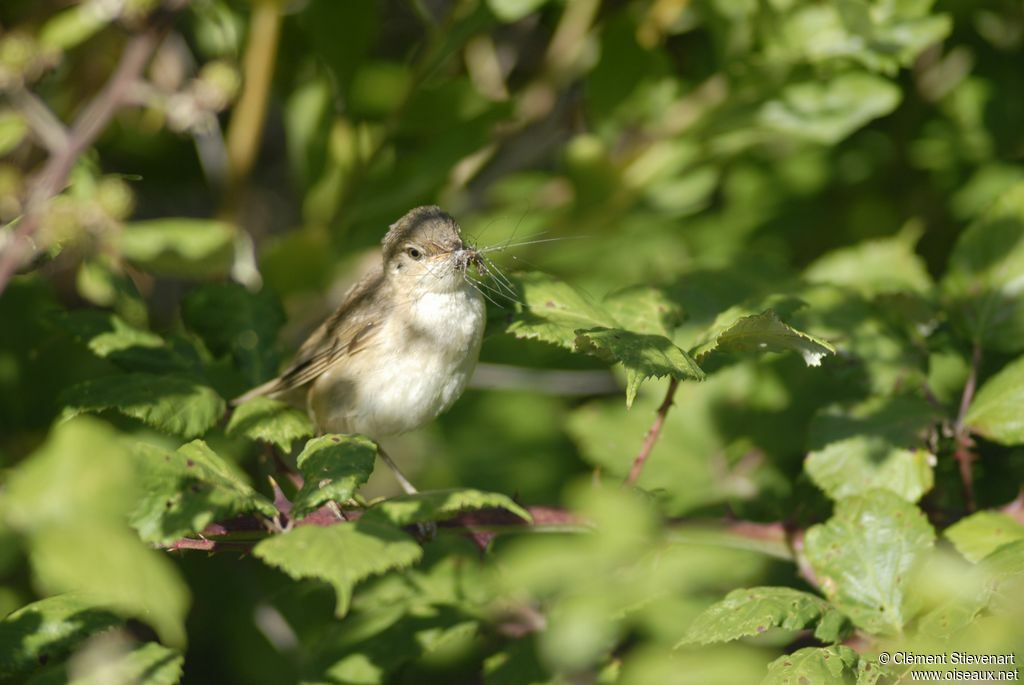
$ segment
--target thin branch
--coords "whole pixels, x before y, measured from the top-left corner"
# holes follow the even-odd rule
[[[69,175],[79,157],[92,146],[109,124],[115,114],[128,100],[132,85],[138,80],[156,49],[162,41],[170,25],[168,13],[160,12],[146,29],[129,40],[114,71],[100,92],[93,98],[76,119],[68,134],[66,145],[49,157],[43,168],[33,180],[28,193],[25,212],[0,257],[0,295],[20,267],[33,256],[35,249],[30,237],[39,229],[48,201],[62,191]]]
[[[11,94],[11,98],[17,108],[24,116],[33,134],[42,147],[46,148],[51,155],[57,155],[69,145],[69,131],[44,102],[31,91],[20,89]]]
[[[679,383],[679,379],[671,378],[665,397],[657,411],[655,419],[646,435],[642,446],[634,461],[628,476],[624,482],[628,485],[634,485],[643,471],[644,465],[660,436],[668,411],[672,405]]]
[[[954,457],[958,463],[965,501],[968,511],[972,512],[976,510],[976,501],[973,482],[972,462],[976,460],[977,456],[973,450],[974,442],[965,423],[965,419],[977,387],[977,381],[982,355],[981,344],[976,342],[973,347],[970,371],[965,384],[954,428],[955,448]]]

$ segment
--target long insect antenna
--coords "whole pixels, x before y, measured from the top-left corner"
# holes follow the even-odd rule
[[[591,236],[565,236],[563,237],[557,237],[533,240],[523,241],[515,243],[508,243],[488,246],[477,250],[482,253],[498,252],[517,247],[552,242],[556,242],[589,238]],[[537,235],[544,235],[542,233]]]

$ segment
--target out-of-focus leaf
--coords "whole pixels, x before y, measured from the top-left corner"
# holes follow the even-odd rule
[[[265,290],[258,293],[251,293],[238,283],[207,284],[190,292],[182,304],[182,317],[187,327],[199,335],[215,355],[231,354],[246,375],[246,379],[254,385],[275,375],[277,371],[277,356],[273,347],[278,330],[284,322],[284,314],[277,299]]]
[[[499,493],[491,493],[470,489],[453,489],[423,492],[391,498],[375,505],[363,515],[366,520],[383,520],[398,526],[431,521],[442,521],[465,511],[495,508],[500,508],[515,514],[526,521],[532,520],[529,513],[507,496]]]
[[[15,111],[11,110],[0,110],[0,158],[15,149],[21,143],[28,131],[28,127],[22,115]]]
[[[51,597],[31,603],[5,617],[0,623],[0,677],[10,677],[37,669],[39,664],[55,661],[71,651],[75,645],[91,635],[105,630],[122,622],[119,617],[90,603],[80,595],[67,594]]]
[[[1024,540],[1024,525],[1008,515],[991,511],[983,511],[964,518],[948,528],[943,533],[963,556],[973,562],[978,562],[1003,545],[1019,540]]]
[[[984,383],[972,400],[964,421],[971,430],[991,440],[1006,445],[1015,445],[1024,444],[1024,357],[1020,357],[1008,365]]]
[[[885,78],[862,72],[851,72],[826,80],[791,84],[784,88],[778,99],[767,102],[759,112],[759,122],[768,130],[824,144],[835,144],[872,120],[892,112],[900,102],[901,92],[897,86]]]
[[[885,490],[873,490],[863,494],[838,500],[832,519],[808,530],[805,543],[807,557],[825,594],[838,609],[850,617],[858,627],[876,634],[898,634],[911,618],[907,596],[917,566],[934,541],[934,531],[921,511],[895,494]]]
[[[79,659],[73,672],[67,668],[68,664],[41,672],[25,684],[30,685],[177,685],[182,678],[184,658],[180,652],[155,642],[149,642],[121,651],[118,645],[91,644],[96,651],[104,650],[103,659],[88,659],[89,654],[83,659]]]
[[[487,4],[497,17],[504,22],[509,23],[518,21],[531,13],[535,11],[548,2],[548,0],[487,0]]]
[[[171,219],[158,219],[128,223],[120,234],[118,244],[121,254],[130,261],[152,272],[164,275],[186,277],[206,277],[227,275],[233,262],[235,231],[230,224],[219,221],[200,219],[175,218]]]
[[[328,434],[309,440],[296,460],[305,482],[293,501],[295,516],[304,516],[330,501],[344,502],[352,496],[358,487],[366,482],[373,470],[378,447],[373,441],[359,435],[338,435]]]
[[[761,681],[761,685],[793,685],[797,683],[853,683],[858,671],[859,656],[854,650],[843,645],[835,645],[826,647],[806,647],[778,658],[769,665],[767,676]]]
[[[129,618],[136,618],[149,624],[156,630],[162,641],[174,646],[184,646],[186,639],[184,621],[189,605],[189,591],[171,562],[159,552],[149,549],[127,527],[97,522],[73,521],[60,526],[50,526],[35,533],[29,541],[29,554],[36,583],[46,593],[77,592],[88,598],[89,602]]]
[[[127,416],[134,417],[159,430],[189,438],[202,435],[219,420],[225,409],[225,402],[213,389],[185,376],[158,375],[145,373],[130,373],[102,377],[83,382],[68,389],[64,394],[65,416],[72,416],[85,412],[95,412],[114,409]]]
[[[298,527],[286,533],[265,539],[254,548],[253,554],[270,565],[279,568],[294,579],[315,579],[330,583],[335,590],[337,602],[335,612],[340,618],[347,613],[354,585],[367,577],[412,565],[422,557],[422,548],[398,528],[378,522],[357,521],[324,527],[310,525]]]
[[[506,330],[517,338],[540,340],[574,351],[578,329],[617,328],[619,323],[587,294],[567,283],[541,273],[533,272],[522,274],[517,278],[521,301],[524,306]]]
[[[63,50],[68,50],[87,40],[115,18],[91,3],[82,3],[64,10],[54,15],[43,25],[39,37],[40,45],[47,48],[55,48]]]
[[[962,233],[953,250],[942,284],[945,293],[971,338],[985,346],[1005,352],[1024,351],[1024,299],[1021,295],[1024,275],[1024,182],[1015,185],[1003,194],[990,209]]]
[[[780,627],[787,630],[796,630],[815,625],[815,637],[828,643],[837,640],[845,618],[819,597],[787,587],[756,587],[735,590],[699,615],[677,646],[731,641],[743,637],[761,634],[774,627]]]
[[[692,358],[663,335],[640,334],[618,329],[596,328],[578,332],[576,342],[579,349],[614,362],[621,362],[627,371],[626,406],[631,406],[643,381],[648,378],[670,376],[677,380],[693,379],[702,381],[704,373]]]
[[[743,315],[744,307],[735,307],[720,315],[705,340],[690,352],[699,364],[712,355],[722,353],[751,352],[771,352],[794,351],[800,354],[808,366],[819,366],[824,357],[835,352],[835,348],[827,342],[791,327],[782,321],[774,310],[767,310],[755,315]]]
[[[283,402],[265,397],[257,397],[238,406],[234,410],[226,429],[227,434],[241,436],[254,440],[258,440],[276,445],[285,453],[290,452],[293,441],[314,435],[315,429],[307,414]]]
[[[819,282],[852,287],[867,296],[900,291],[926,293],[932,288],[932,280],[923,259],[913,251],[921,233],[920,229],[902,231],[896,235],[869,241],[832,251],[815,260],[804,272],[805,277],[812,282]]]
[[[257,512],[271,519],[278,513],[272,503],[255,491],[234,472],[225,461],[199,439],[171,452],[141,443],[136,449],[136,459],[141,475],[141,496],[129,519],[144,541],[159,544],[166,544],[187,535],[200,532],[212,522],[231,518],[242,513]]]

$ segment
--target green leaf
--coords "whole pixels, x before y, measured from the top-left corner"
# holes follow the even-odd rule
[[[79,417],[54,426],[45,444],[17,467],[6,482],[5,495],[0,501],[0,509],[8,525],[20,531],[30,531],[48,525],[64,525],[80,519],[99,519],[118,522],[132,505],[136,487],[134,469],[130,456],[119,437],[109,426],[91,417]]]
[[[31,603],[10,614],[0,622],[0,678],[21,674],[38,668],[39,664],[57,660],[70,652],[74,646],[92,634],[103,631],[122,622],[119,617],[86,601],[81,595],[66,594],[51,597]]]
[[[644,286],[632,286],[607,295],[602,302],[603,307],[624,329],[637,333],[670,336],[683,319],[683,313],[678,304],[669,299],[662,289]]]
[[[1003,194],[991,208],[961,234],[951,254],[946,274],[942,283],[945,294],[970,337],[984,346],[1010,353],[1024,350],[1024,300],[1021,296],[1022,276],[1024,272],[1024,183],[1018,183]]]
[[[557,345],[575,351],[577,331],[582,329],[618,327],[618,322],[602,307],[582,291],[569,284],[542,273],[530,272],[517,276],[518,288],[522,305],[516,317],[508,327],[507,332],[520,339],[534,339]]]
[[[294,499],[293,515],[302,517],[330,501],[343,502],[351,498],[359,486],[367,481],[373,470],[378,449],[376,443],[362,436],[328,434],[308,441],[296,461],[305,483]]]
[[[407,567],[417,562],[422,556],[422,549],[407,535],[393,526],[371,521],[359,521],[323,527],[310,525],[298,527],[286,533],[265,539],[254,548],[253,554],[270,565],[279,568],[294,579],[314,579],[331,583],[337,598],[335,613],[340,618],[348,611],[354,586],[363,579],[395,569]]]
[[[66,663],[59,668],[42,671],[25,685],[120,685],[124,684],[139,685],[176,685],[182,679],[184,658],[180,652],[151,641],[123,651],[117,648],[121,645],[97,645],[97,653],[105,647],[115,647],[104,652],[101,660],[84,658],[77,660],[73,672]],[[94,656],[88,652],[84,656]]]
[[[226,433],[231,436],[240,436],[253,440],[257,440],[277,445],[284,453],[290,453],[293,441],[314,435],[315,429],[307,414],[280,401],[265,397],[257,397],[236,407],[227,426]]]
[[[1006,445],[1017,445],[1024,444],[1024,355],[1009,364],[985,382],[974,397],[965,416],[964,423],[974,432],[990,440]]]
[[[892,112],[901,101],[901,92],[898,86],[882,77],[862,72],[850,72],[830,79],[790,84],[783,89],[779,97],[764,104],[758,115],[759,123],[768,130],[823,144],[837,143],[872,120]]]
[[[119,235],[118,246],[121,254],[130,261],[156,274],[181,277],[209,277],[226,275],[230,270],[233,261],[235,232],[231,224],[215,220],[180,218],[171,218],[128,223]]]
[[[46,21],[40,32],[39,41],[42,47],[68,50],[87,40],[94,35],[114,18],[105,11],[101,11],[91,5],[84,3],[69,8],[54,15]]]
[[[915,253],[915,246],[923,231],[915,226],[888,237],[868,241],[831,251],[814,261],[803,273],[810,282],[832,284],[851,287],[868,297],[884,293],[901,292],[927,293],[932,287],[932,280],[923,259]]]
[[[210,523],[248,512],[257,512],[271,519],[278,514],[274,505],[244,482],[225,461],[199,439],[170,452],[150,445],[140,444],[136,449],[136,459],[141,475],[141,496],[129,520],[144,541],[157,544],[166,544],[187,535],[200,532]]]
[[[761,685],[801,685],[805,683],[826,684],[851,683],[857,674],[860,658],[854,650],[843,645],[833,645],[826,647],[806,647],[778,658],[769,665],[766,677],[761,681]]]
[[[232,283],[208,284],[192,291],[182,303],[182,317],[185,325],[201,337],[211,351],[217,356],[230,354],[245,373],[247,381],[255,385],[277,374],[278,357],[273,347],[277,333],[285,319],[280,302],[268,292],[252,293],[240,285]]]
[[[36,532],[29,541],[29,555],[37,586],[47,593],[78,592],[96,606],[106,608],[125,617],[136,618],[152,626],[163,641],[172,646],[184,646],[186,639],[184,623],[189,603],[189,592],[173,565],[163,554],[147,548],[127,527],[90,521],[82,521],[47,527]]]
[[[839,499],[877,488],[888,489],[910,502],[916,502],[934,486],[933,468],[937,457],[924,449],[912,450],[894,447],[881,437],[862,435],[835,442],[822,449],[810,453],[805,462],[805,470],[817,486],[833,499]]]
[[[577,333],[576,344],[579,349],[609,360],[622,363],[627,373],[627,384],[626,395],[627,407],[631,407],[641,383],[647,378],[670,376],[678,380],[692,379],[703,380],[703,372],[693,359],[664,336],[634,333],[619,329],[597,328]]]
[[[130,373],[97,378],[83,382],[68,389],[63,396],[66,418],[85,412],[96,412],[114,409],[125,415],[138,419],[159,430],[187,438],[197,437],[213,427],[224,413],[225,404],[222,398],[211,388],[185,376],[160,375],[144,373]]]
[[[978,562],[992,553],[1002,545],[1024,539],[1024,525],[1009,515],[991,511],[983,511],[964,518],[948,528],[943,533],[963,556],[973,562]]]
[[[69,331],[95,355],[111,361],[126,370],[162,373],[198,370],[201,366],[199,358],[191,347],[184,350],[173,347],[157,334],[132,326],[116,315],[98,310],[79,310],[72,312],[62,312],[57,319],[58,324]]]
[[[822,641],[830,642],[838,640],[844,617],[833,609],[826,601],[814,595],[785,587],[757,587],[738,589],[731,592],[723,599],[702,612],[691,625],[686,634],[676,647],[691,644],[705,645],[717,642],[725,642],[766,632],[769,628],[778,627],[788,630],[798,630],[816,624],[815,636]]]
[[[925,553],[933,546],[934,532],[921,510],[888,490],[873,490],[863,494],[838,500],[831,520],[808,529],[805,541],[806,554],[823,591],[835,606],[850,617],[857,626],[871,633],[882,634],[898,634],[910,618],[907,597],[913,574]]]
[[[364,516],[365,520],[381,520],[399,526],[404,526],[416,523],[445,520],[465,511],[498,508],[511,512],[526,521],[531,521],[530,514],[506,495],[470,489],[451,489],[424,492],[396,497],[380,502],[368,510]]]
[[[769,309],[754,315],[744,315],[744,308],[737,306],[719,315],[712,329],[705,337],[705,341],[691,351],[691,355],[702,365],[709,356],[725,353],[750,352],[771,352],[794,351],[800,354],[808,366],[819,366],[823,357],[835,353],[835,348],[827,342],[800,331],[784,323],[774,310]]]
[[[13,150],[21,143],[28,131],[28,126],[23,116],[14,110],[0,110],[0,158]]]

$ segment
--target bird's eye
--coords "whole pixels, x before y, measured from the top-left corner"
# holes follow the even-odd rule
[[[412,259],[417,260],[421,259],[422,255],[421,251],[414,247],[409,247],[406,251],[407,253]]]

